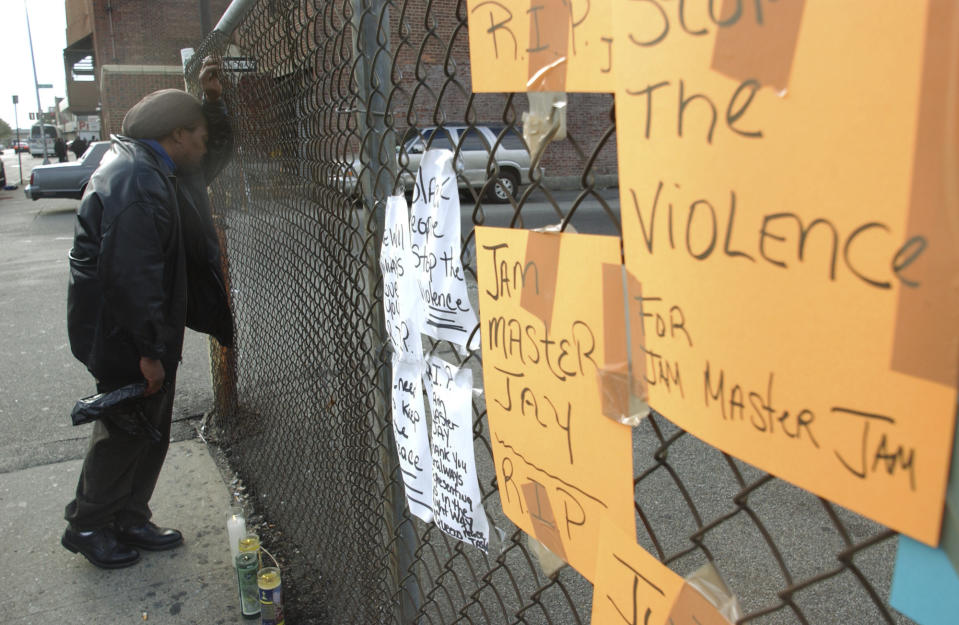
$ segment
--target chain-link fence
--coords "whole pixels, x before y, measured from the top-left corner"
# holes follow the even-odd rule
[[[568,139],[550,143],[530,175],[499,165],[496,146],[522,141],[521,119],[529,104],[524,94],[479,94],[471,92],[466,0],[301,0],[260,0],[231,36],[214,32],[197,50],[196,60],[208,55],[225,59],[226,100],[234,121],[238,149],[231,166],[212,184],[212,196],[224,250],[237,326],[237,348],[215,353],[216,423],[232,464],[270,524],[284,564],[291,623],[588,623],[593,587],[569,566],[551,578],[544,574],[524,535],[501,513],[482,394],[473,401],[474,442],[483,501],[494,530],[488,555],[453,539],[407,512],[389,424],[390,357],[383,328],[382,279],[377,265],[386,200],[412,171],[410,138],[423,137],[431,146],[483,153],[487,176],[480,182],[461,176],[463,259],[476,296],[473,225],[535,228],[555,223],[582,232],[620,236],[612,95],[569,94]],[[896,534],[717,451],[655,414],[633,430],[634,489],[640,544],[683,576],[711,560],[742,604],[743,623],[909,623],[888,606]],[[483,358],[478,350],[463,356],[446,343],[427,341],[430,352],[472,369],[478,385]],[[188,66],[188,80],[195,86],[198,61]]]

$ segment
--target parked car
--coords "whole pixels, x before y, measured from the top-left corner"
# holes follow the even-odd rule
[[[488,167],[497,173],[496,181],[487,187],[488,199],[493,202],[505,203],[516,197],[521,186],[530,182],[531,155],[522,137],[515,129],[492,125],[474,126],[458,126],[428,127],[407,133],[401,148],[397,148],[397,156],[400,167],[400,178],[407,192],[413,191],[414,178],[426,149],[447,149],[453,151],[460,146],[455,165],[459,187],[480,189],[484,187],[492,174],[487,173]],[[355,191],[356,180],[362,169],[359,159],[354,159],[351,165],[344,166],[345,171],[338,177],[345,182],[347,190]],[[499,171],[494,170],[490,155],[496,145],[494,162]]]
[[[26,141],[22,141],[18,142],[17,141],[13,141],[10,146],[14,151],[16,153],[29,153],[30,151],[29,145]]]
[[[43,198],[67,198],[80,199],[93,173],[101,163],[112,156],[109,141],[93,142],[77,161],[44,165],[33,168],[29,183],[24,190],[26,197],[35,200]]]
[[[494,202],[505,203],[517,196],[521,185],[529,183],[531,156],[522,136],[513,129],[500,126],[444,126],[423,128],[418,135],[407,138],[404,144],[404,150],[409,161],[401,175],[408,190],[413,186],[413,179],[427,146],[431,149],[447,149],[453,151],[459,146],[459,158],[456,166],[460,188],[470,186],[479,190],[485,185],[492,174],[488,174],[488,168],[492,169],[490,154],[497,143],[494,160],[498,168],[498,176],[495,183],[488,188],[488,199]]]

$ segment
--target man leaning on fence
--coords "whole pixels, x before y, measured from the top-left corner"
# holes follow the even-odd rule
[[[208,59],[199,72],[205,103],[181,90],[169,89],[150,93],[130,109],[122,123],[122,136],[112,136],[113,159],[101,166],[92,178],[78,211],[74,246],[70,253],[70,279],[68,297],[68,330],[72,351],[94,376],[98,392],[104,393],[145,381],[144,395],[130,409],[160,432],[159,441],[117,425],[120,420],[103,418],[96,421],[73,501],[66,506],[67,528],[60,542],[71,551],[80,553],[96,566],[112,569],[130,565],[139,559],[137,548],[152,550],[170,549],[183,543],[181,532],[152,524],[149,503],[168,448],[176,375],[186,326],[212,335],[225,347],[233,344],[233,324],[219,261],[219,247],[211,219],[206,184],[223,169],[232,154],[232,131],[221,96],[218,66]]]

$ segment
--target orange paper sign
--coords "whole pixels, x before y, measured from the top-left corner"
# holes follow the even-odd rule
[[[616,104],[624,244],[627,267],[641,285],[632,326],[642,331],[649,404],[702,440],[780,477],[934,546],[938,539],[954,423],[959,362],[959,173],[956,96],[959,91],[959,5],[945,0],[879,4],[866,0],[840,2],[716,3],[613,0],[618,62]]]
[[[628,534],[612,524],[604,522],[601,533],[594,590],[591,621],[592,625],[728,625],[728,621],[699,592],[637,544],[632,533]]]
[[[602,265],[620,263],[619,238],[570,234],[542,234],[508,229],[476,228],[478,278],[486,406],[501,503],[506,516],[589,579],[593,579],[600,520],[605,516],[625,531],[635,532],[630,429],[603,416],[599,375],[606,365]]]
[[[614,91],[613,74],[613,45],[609,3],[585,0],[468,0],[472,88],[474,92],[576,91],[585,92],[610,92]]]

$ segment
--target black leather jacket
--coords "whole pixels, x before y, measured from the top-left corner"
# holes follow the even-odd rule
[[[72,352],[96,378],[101,392],[142,380],[138,360],[143,356],[159,359],[171,373],[180,361],[185,326],[214,336],[223,346],[233,346],[233,321],[220,263],[220,249],[212,221],[206,184],[224,168],[233,152],[232,131],[223,105],[206,103],[203,108],[208,122],[209,145],[202,173],[174,175],[160,157],[144,143],[121,136],[112,136],[114,159],[104,164],[93,174],[78,211],[73,248],[69,254],[68,331]]]

